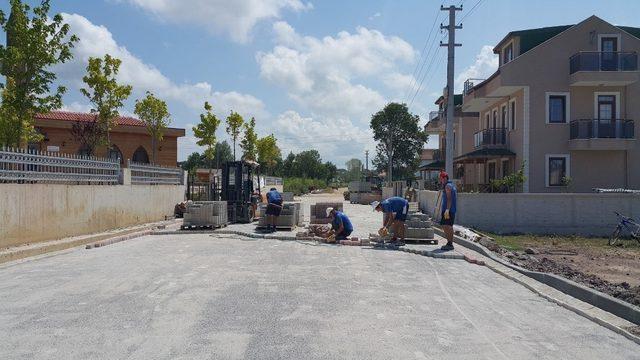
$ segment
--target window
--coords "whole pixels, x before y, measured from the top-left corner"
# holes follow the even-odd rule
[[[134,162],[147,164],[149,163],[149,159],[148,154],[145,149],[141,146],[137,148],[132,157],[132,161]]]
[[[515,100],[512,100],[510,103],[510,116],[511,130],[515,130],[516,124],[516,104]]]
[[[490,115],[488,112],[485,116],[486,124],[485,129],[489,129],[490,123]]]
[[[546,114],[546,122],[549,124],[563,124],[568,122],[569,114],[569,97],[568,93],[547,93],[546,96],[547,113]]]
[[[508,44],[503,50],[503,65],[513,60],[513,43]]]
[[[564,186],[564,179],[570,176],[569,173],[569,155],[546,155],[546,171],[547,175],[546,184],[549,187]]]
[[[492,127],[493,129],[497,128],[498,112],[498,111],[499,110],[495,109],[493,111],[493,124],[492,122],[493,127]]]
[[[501,108],[501,127],[502,129],[506,129],[507,125],[507,106],[505,105],[504,104]]]
[[[507,177],[510,173],[509,164],[509,160],[507,159],[505,159],[501,161],[502,178],[503,178]]]
[[[496,179],[496,163],[494,162],[489,162],[488,165],[488,181],[491,181]]]

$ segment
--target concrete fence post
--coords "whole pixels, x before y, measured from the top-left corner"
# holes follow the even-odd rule
[[[120,174],[119,177],[119,184],[122,185],[131,185],[131,170],[128,168],[121,168]]]

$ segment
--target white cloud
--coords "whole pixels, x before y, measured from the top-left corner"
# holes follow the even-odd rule
[[[499,65],[499,60],[497,55],[493,53],[493,47],[489,45],[484,45],[477,56],[475,62],[458,75],[455,80],[455,91],[460,93],[463,89],[464,83],[467,79],[483,79],[487,78],[497,70]]]
[[[371,21],[381,16],[381,13],[380,12],[376,12],[376,13],[370,16],[369,19]]]
[[[122,60],[118,77],[119,81],[133,86],[134,91],[133,98],[143,95],[148,90],[168,101],[176,101],[195,111],[200,112],[205,101],[212,103],[217,114],[226,115],[232,109],[248,116],[266,116],[265,106],[262,101],[251,95],[234,92],[223,92],[214,90],[210,84],[206,82],[177,84],[169,79],[158,69],[152,65],[144,62],[115,41],[111,33],[106,27],[93,24],[87,19],[80,15],[74,14],[63,14],[66,22],[70,25],[72,32],[79,36],[80,40],[73,49],[74,57],[72,61],[58,66],[56,71],[61,82],[66,82],[71,89],[83,86],[81,82],[89,57],[102,57],[107,53]]]
[[[376,149],[372,137],[372,132],[368,129],[364,130],[356,126],[348,118],[322,118],[304,117],[295,111],[290,110],[278,115],[274,125],[279,129],[275,135],[278,140],[279,146],[284,150],[283,156],[287,155],[289,151],[298,152],[310,149],[317,149],[325,161],[329,159],[335,162],[338,167],[343,167],[345,162],[354,157],[362,157],[365,149]]]
[[[408,75],[397,72],[394,72],[383,75],[382,79],[385,85],[391,89],[398,92],[403,93],[413,84],[414,90],[417,85],[417,81],[412,75]]]
[[[312,3],[305,3],[300,0],[125,0],[152,14],[164,21],[176,23],[194,24],[202,27],[215,34],[227,34],[234,41],[244,43],[248,41],[253,27],[260,21],[279,18],[284,9],[296,12],[306,11],[313,8]]]
[[[416,54],[412,46],[400,38],[393,36],[386,36],[379,31],[358,27],[355,33],[343,31],[334,36],[320,38],[299,35],[287,22],[278,22],[273,25],[276,45],[270,52],[258,52],[256,58],[260,68],[262,77],[285,88],[289,96],[316,116],[325,117],[346,116],[361,124],[368,121],[370,115],[381,108],[387,101],[383,95],[364,83],[385,82],[394,86],[406,76],[401,74],[399,70],[400,65],[413,62]],[[389,77],[390,72],[395,78]]]

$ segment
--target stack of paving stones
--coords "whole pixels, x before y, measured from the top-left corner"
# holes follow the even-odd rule
[[[300,213],[301,206],[300,203],[284,203],[280,216],[277,217],[276,227],[286,229],[294,229],[301,221],[302,216]],[[261,217],[258,224],[258,228],[265,228],[267,225],[267,215]],[[259,205],[261,214],[266,214],[266,210],[267,204],[263,203]]]
[[[225,227],[228,223],[227,202],[225,201],[198,201],[196,202],[189,202],[184,213],[183,225],[181,227],[182,229],[195,228],[202,228],[206,227],[213,228]]]
[[[314,205],[310,205],[310,224],[327,224],[331,222],[330,218],[326,216],[326,209],[331,207],[339,211],[343,211],[343,202],[319,202]]]
[[[381,196],[372,192],[372,184],[368,182],[354,181],[349,183],[349,188],[348,186],[349,194],[349,199],[352,204],[361,204],[365,205],[370,203],[376,200],[379,201]]]
[[[434,231],[432,227],[432,223],[428,215],[416,212],[410,212],[405,223],[406,228],[405,233],[406,240],[434,240]]]
[[[283,202],[293,202],[294,200],[294,196],[293,192],[282,192],[281,194]]]

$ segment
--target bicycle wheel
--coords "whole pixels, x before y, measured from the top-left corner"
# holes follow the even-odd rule
[[[610,237],[609,240],[609,245],[613,246],[619,239],[620,238],[621,230],[622,230],[620,226],[618,226],[613,232]]]

